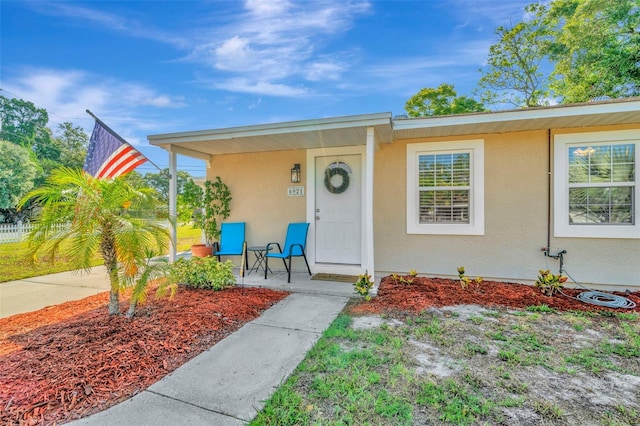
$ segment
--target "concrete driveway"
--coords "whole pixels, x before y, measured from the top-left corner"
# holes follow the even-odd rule
[[[108,277],[104,266],[97,266],[92,268],[91,273],[81,273],[77,271],[71,271],[14,281],[0,283],[0,318],[41,309],[45,307],[80,299],[109,290]]]

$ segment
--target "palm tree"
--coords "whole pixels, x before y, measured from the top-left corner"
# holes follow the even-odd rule
[[[168,243],[168,230],[159,219],[166,219],[166,209],[159,209],[162,205],[153,189],[147,188],[135,188],[121,178],[111,180],[97,179],[80,170],[63,167],[52,172],[45,185],[29,192],[21,201],[19,208],[31,200],[41,207],[40,215],[35,228],[28,236],[29,250],[28,255],[33,259],[41,252],[54,256],[59,250],[63,242],[70,243],[65,249],[73,266],[84,271],[90,270],[92,257],[99,253],[107,270],[110,282],[109,315],[120,314],[119,301],[119,292],[125,286],[132,283],[132,277],[141,276],[142,269],[148,264],[147,254],[151,252],[164,253]],[[140,212],[148,213],[145,218]],[[137,290],[134,294],[144,294]]]

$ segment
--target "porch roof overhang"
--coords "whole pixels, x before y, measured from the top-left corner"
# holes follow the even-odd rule
[[[515,110],[419,118],[392,118],[391,113],[380,113],[286,122],[206,130],[151,135],[147,136],[150,144],[174,153],[210,161],[211,155],[303,149],[324,148],[367,144],[367,128],[374,128],[377,143],[391,143],[396,140],[416,139],[434,137],[445,137],[553,129],[574,128],[626,124],[638,124],[640,120],[640,97],[589,103],[527,108]]]
[[[503,111],[420,118],[396,118],[393,122],[393,128],[394,140],[458,136],[540,130],[547,129],[555,129],[640,123],[640,98],[630,98],[626,99],[579,104],[562,105],[546,107],[532,107],[524,109]]]
[[[158,146],[175,153],[206,160],[212,155],[320,148],[360,145],[365,145],[367,140],[367,128],[374,127],[377,143],[391,143],[393,138],[392,132],[391,113],[369,114],[266,124],[216,129],[152,135],[147,136],[150,145]]]

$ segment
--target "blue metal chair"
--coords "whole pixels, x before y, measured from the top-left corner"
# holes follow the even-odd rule
[[[309,275],[312,275],[305,254],[306,241],[309,223],[289,223],[284,245],[284,249],[276,242],[268,243],[266,247],[265,264],[265,279],[267,278],[268,262],[269,258],[278,258],[282,259],[288,274],[288,283],[290,283],[291,273],[291,267],[292,257],[296,257],[303,256]],[[274,252],[270,252],[272,245],[277,245],[279,253]],[[290,260],[288,266],[286,260],[286,259]]]
[[[245,222],[236,222],[234,223],[222,223],[221,226],[220,243],[214,243],[214,250],[213,255],[216,256],[219,262],[221,256],[229,256],[244,255],[244,265],[247,265],[247,252],[245,248],[246,243],[245,238]]]

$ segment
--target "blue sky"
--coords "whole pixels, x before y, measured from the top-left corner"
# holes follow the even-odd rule
[[[404,113],[404,103],[421,88],[453,83],[459,95],[471,95],[478,80],[497,26],[515,24],[524,18],[524,7],[534,0],[444,0],[398,1],[331,0],[321,1],[251,0],[243,1],[21,1],[3,0],[0,6],[1,31],[0,84],[4,96],[20,97],[48,110],[52,129],[65,120],[92,131],[93,119],[84,112],[87,108],[161,167],[168,163],[165,151],[148,145],[146,135],[153,134],[379,112]],[[204,174],[204,162],[179,157],[179,166],[195,176]],[[152,166],[142,166],[138,172],[155,171]]]

